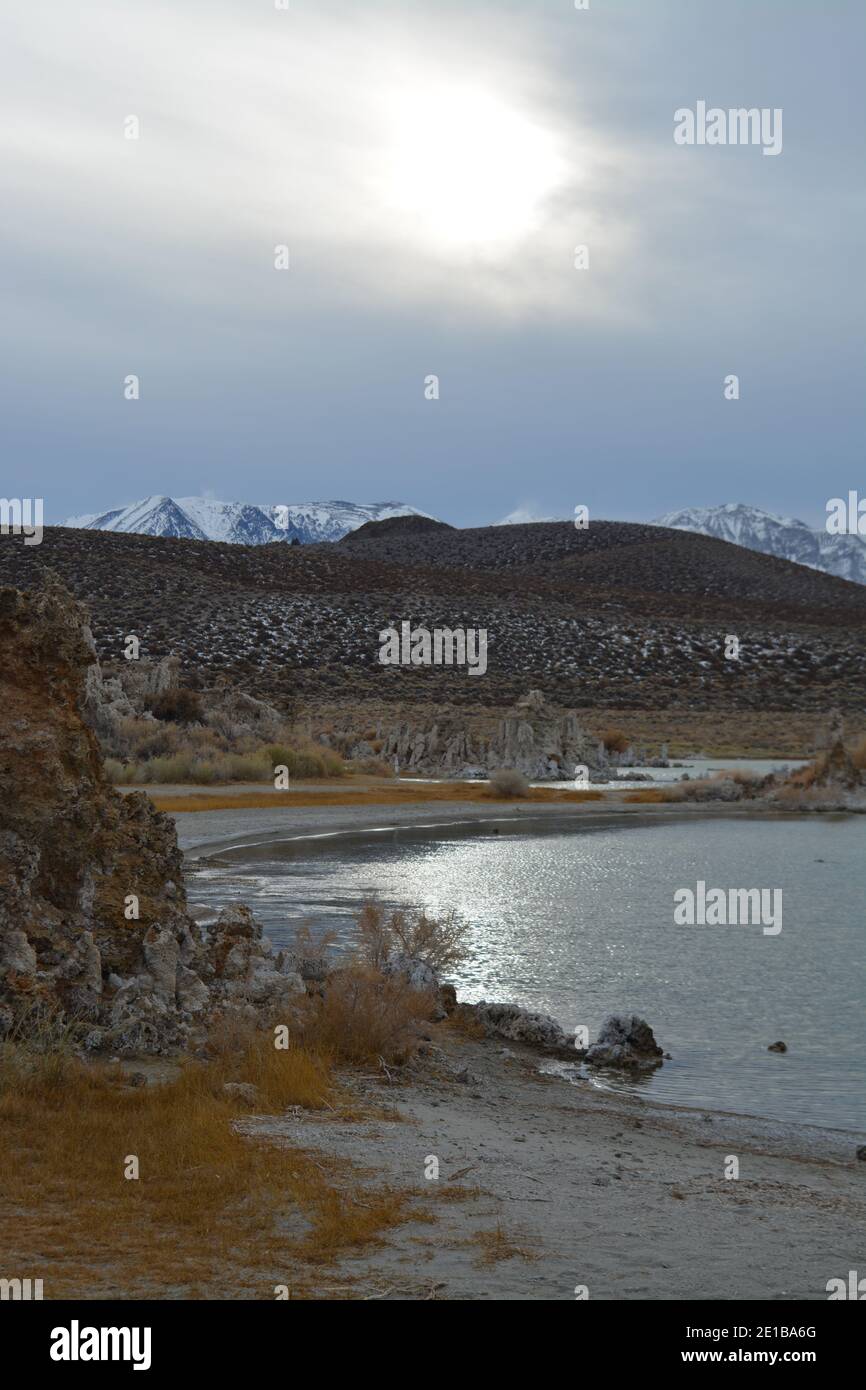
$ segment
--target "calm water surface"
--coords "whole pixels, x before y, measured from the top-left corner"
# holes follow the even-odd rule
[[[215,910],[230,900],[247,901],[277,944],[288,944],[298,923],[337,932],[339,949],[351,947],[354,916],[363,900],[375,894],[385,905],[420,905],[433,914],[456,908],[470,925],[470,958],[454,977],[461,998],[508,1000],[553,1014],[567,1029],[585,1023],[592,1038],[607,1011],[635,1011],[647,1018],[672,1061],[637,1084],[606,1077],[601,1084],[640,1089],[656,1099],[854,1130],[866,1130],[866,992],[864,899],[866,895],[866,819],[823,816],[799,819],[710,820],[578,830],[555,820],[527,832],[505,822],[500,832],[455,826],[274,844],[221,857],[225,867],[205,866],[188,874],[190,901]],[[674,926],[673,892],[700,879],[709,887],[782,888],[783,926],[779,936],[764,936],[760,925],[729,927]],[[786,1056],[766,1052],[777,1038],[788,1042]]]

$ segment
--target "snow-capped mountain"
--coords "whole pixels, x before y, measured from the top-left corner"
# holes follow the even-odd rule
[[[408,515],[427,515],[408,505],[396,502],[357,504],[339,500],[315,503],[281,504],[251,504],[222,502],[206,497],[173,498],[157,495],[103,513],[70,517],[62,524],[68,528],[102,530],[252,545],[295,540],[305,544],[336,540],[368,521]]]
[[[656,525],[693,531],[827,572],[866,585],[866,540],[856,535],[834,535],[823,530],[813,529],[800,520],[781,517],[741,503],[729,503],[717,507],[681,509],[656,519]]]
[[[520,506],[500,520],[492,524],[499,526],[543,522],[552,522],[566,520],[572,518],[537,515],[532,508]]]

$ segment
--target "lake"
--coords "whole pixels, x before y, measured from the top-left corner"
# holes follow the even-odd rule
[[[274,843],[221,856],[227,866],[191,866],[187,875],[190,903],[214,911],[231,901],[247,901],[275,943],[288,944],[298,923],[336,932],[341,951],[352,947],[354,915],[367,897],[376,896],[387,905],[418,905],[434,915],[455,908],[470,925],[469,959],[452,977],[463,1000],[507,1000],[552,1014],[569,1030],[584,1024],[593,1038],[606,1012],[637,1012],[648,1020],[671,1060],[646,1079],[593,1076],[596,1084],[636,1090],[657,1100],[860,1131],[866,1129],[866,1071],[864,905],[866,897],[866,821],[862,816],[826,816],[688,820],[578,828],[555,818],[521,827],[446,826]],[[778,935],[765,934],[761,926],[675,926],[673,893],[701,881],[709,887],[782,889],[784,923]],[[766,1051],[779,1038],[789,1045],[784,1056]]]

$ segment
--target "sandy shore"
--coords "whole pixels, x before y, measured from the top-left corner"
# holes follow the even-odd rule
[[[866,1165],[856,1161],[853,1136],[803,1126],[796,1132],[768,1122],[650,1104],[539,1074],[539,1055],[516,1045],[465,1039],[447,1024],[431,1029],[431,1053],[415,1065],[413,1077],[357,1076],[345,1080],[360,1109],[387,1107],[390,1118],[354,1121],[305,1112],[245,1121],[247,1131],[315,1151],[321,1161],[347,1160],[399,1191],[410,1192],[417,1219],[392,1229],[383,1246],[342,1261],[329,1280],[345,1278],[346,1298],[572,1300],[580,1284],[592,1299],[826,1299],[826,1280],[863,1266],[866,1222]],[[731,1154],[739,1158],[739,1179],[723,1176]],[[433,1157],[439,1161],[439,1180],[426,1178]]]
[[[249,1121],[249,1131],[315,1151],[323,1162],[348,1160],[378,1180],[410,1194],[416,1218],[394,1229],[383,1246],[340,1264],[347,1297],[395,1299],[573,1299],[577,1285],[586,1285],[591,1299],[826,1299],[826,1281],[866,1264],[866,1165],[856,1159],[857,1135],[652,1103],[539,1072],[545,1058],[518,1045],[468,1039],[448,1024],[431,1027],[429,1051],[408,1076],[378,1074],[343,1078],[361,1113],[387,1113],[376,1121],[306,1113]],[[223,810],[176,815],[179,839],[190,860],[284,838],[369,834],[407,827],[486,822],[525,823],[566,815],[587,824],[762,814],[750,808],[599,805],[510,806],[443,804]],[[739,1159],[739,1179],[724,1176],[731,1155]],[[439,1162],[439,1180],[424,1177],[432,1156]]]
[[[393,830],[481,823],[513,827],[540,820],[551,821],[565,818],[585,826],[638,824],[661,819],[668,822],[706,818],[781,818],[797,814],[756,807],[753,803],[731,806],[687,804],[627,804],[612,795],[601,801],[581,803],[498,803],[492,800],[478,803],[438,801],[434,803],[330,805],[325,801],[314,806],[246,807],[190,812],[171,812],[177,827],[178,840],[188,859],[192,860],[231,849],[249,847],[275,840],[336,835],[365,835]]]

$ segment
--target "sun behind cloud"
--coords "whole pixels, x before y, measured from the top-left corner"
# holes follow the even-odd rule
[[[439,84],[400,93],[387,103],[390,148],[386,154],[382,178],[382,200],[403,220],[420,243],[446,249],[486,243],[506,248],[532,232],[537,226],[546,200],[573,175],[558,150],[555,135],[503,98],[483,89]]]

